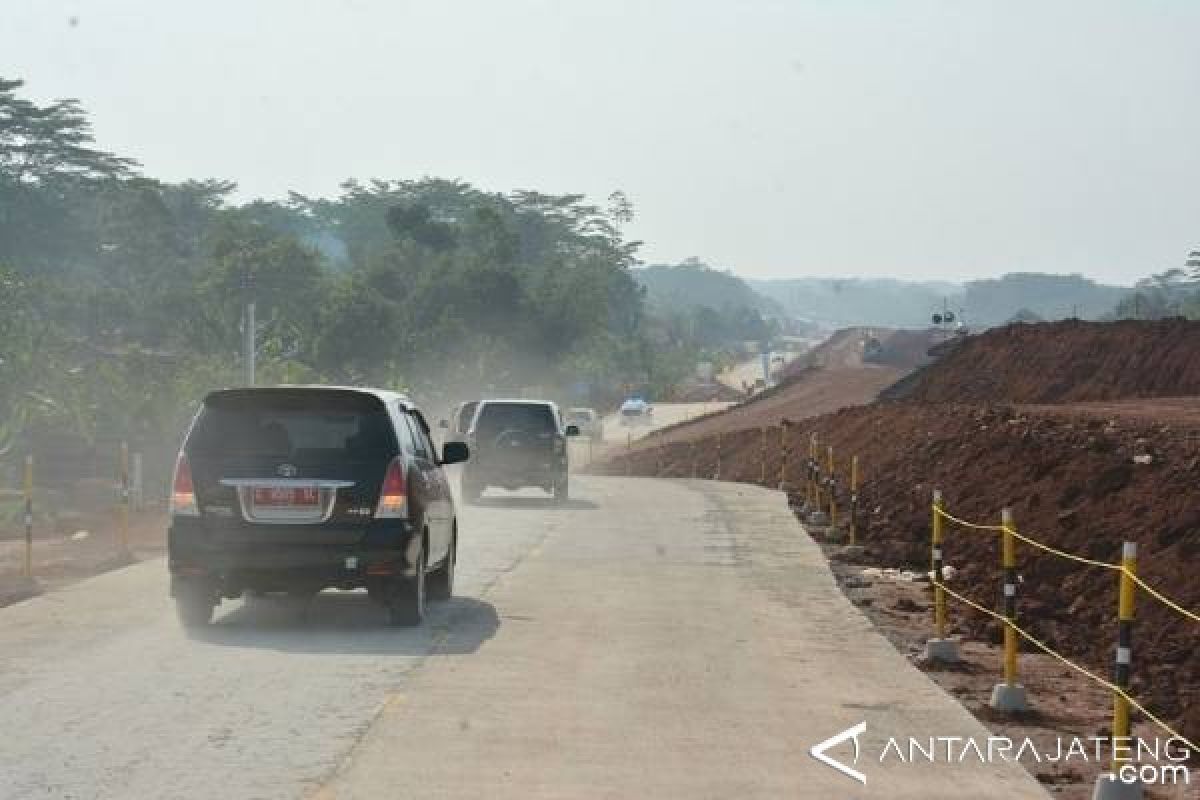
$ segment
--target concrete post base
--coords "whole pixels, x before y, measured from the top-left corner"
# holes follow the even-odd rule
[[[959,649],[957,640],[932,638],[925,643],[924,660],[931,662],[956,663],[960,661]]]
[[[1101,773],[1097,777],[1092,796],[1092,800],[1141,800],[1144,796],[1144,785],[1139,781],[1128,783],[1114,777],[1113,773]]]
[[[990,703],[991,708],[1003,712],[1024,712],[1030,709],[1025,688],[1019,684],[1000,683],[995,685],[992,691]]]

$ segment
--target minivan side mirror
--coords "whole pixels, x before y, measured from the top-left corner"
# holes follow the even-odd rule
[[[569,437],[578,436],[580,433],[579,426],[572,424],[566,426],[565,431],[565,435]]]
[[[466,443],[459,441],[450,441],[443,444],[442,456],[439,462],[440,465],[449,465],[464,462],[468,460],[470,452]]]

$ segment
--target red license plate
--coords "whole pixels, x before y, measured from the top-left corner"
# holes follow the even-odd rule
[[[293,488],[271,487],[259,487],[254,489],[253,501],[256,506],[295,507],[316,506],[318,502],[318,490],[314,487],[297,487]]]

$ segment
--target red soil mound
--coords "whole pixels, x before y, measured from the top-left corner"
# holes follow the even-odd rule
[[[970,338],[940,361],[913,377],[903,394],[906,399],[928,402],[980,403],[999,402],[1030,403],[1055,403],[1149,397],[1200,395],[1200,322],[1180,320],[1101,322],[1074,321],[1008,325]]]

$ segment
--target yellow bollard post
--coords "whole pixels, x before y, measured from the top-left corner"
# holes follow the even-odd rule
[[[721,480],[722,446],[722,432],[718,431],[716,445],[716,459],[714,475],[714,480]]]
[[[944,588],[943,551],[944,534],[942,512],[944,507],[940,490],[934,489],[933,494],[931,525],[931,570],[933,574],[934,592],[934,611],[935,637],[926,642],[925,657],[926,661],[958,662],[959,656],[956,641],[947,638],[946,596]]]
[[[123,552],[129,552],[129,509],[130,497],[129,474],[129,450],[127,442],[122,441],[120,448],[120,492],[119,525],[120,546]]]
[[[828,507],[830,532],[835,531],[837,524],[836,478],[835,473],[834,450],[832,444],[827,449],[828,485]]]
[[[1118,643],[1115,668],[1115,685],[1125,693],[1129,690],[1131,678],[1132,635],[1135,612],[1136,589],[1132,576],[1136,574],[1137,560],[1137,544],[1133,542],[1124,542],[1122,554],[1122,570],[1120,574],[1118,609]],[[1129,758],[1117,756],[1117,746],[1127,747],[1131,743],[1130,702],[1123,696],[1118,694],[1114,697],[1113,734],[1113,772],[1118,775],[1121,767]]]
[[[992,708],[1005,712],[1025,711],[1029,708],[1025,691],[1018,681],[1018,634],[1015,628],[1017,618],[1016,607],[1018,584],[1017,575],[1015,526],[1010,508],[1002,509],[1002,562],[1005,627],[1003,633],[1004,656],[1003,665],[1004,681],[993,688],[991,703]]]
[[[849,544],[853,546],[857,544],[858,497],[859,475],[859,460],[857,454],[851,458],[850,499]]]
[[[808,471],[809,475],[810,507],[813,511],[821,511],[819,464],[817,460],[818,446],[818,438],[815,432],[810,435],[809,460]]]
[[[779,489],[786,492],[788,451],[788,439],[787,434],[789,426],[788,419],[781,420],[779,449],[780,455]]]
[[[935,589],[935,632],[938,638],[944,639],[946,631],[946,609],[945,594],[942,587],[943,579],[943,520],[940,514],[942,507],[942,500],[940,490],[934,490],[934,511],[932,519],[932,533],[933,545],[931,566],[933,571],[936,584]]]
[[[804,506],[807,511],[812,511],[814,507],[812,500],[812,456],[811,433],[808,438],[809,442],[808,452],[804,460],[804,482],[803,486],[804,496]]]
[[[23,483],[25,547],[23,563],[23,575],[27,578],[32,578],[33,501],[33,454],[27,454],[24,464],[24,478]]]
[[[1003,537],[1002,548],[1002,563],[1004,583],[1004,612],[1007,623],[1004,632],[1004,675],[1006,683],[1014,685],[1017,681],[1017,635],[1013,626],[1016,621],[1016,596],[1017,586],[1015,540],[1011,527],[1013,523],[1010,509],[1006,508],[1002,512]]]
[[[765,485],[767,476],[767,440],[768,438],[767,427],[764,426],[760,428],[760,476],[759,485]]]

